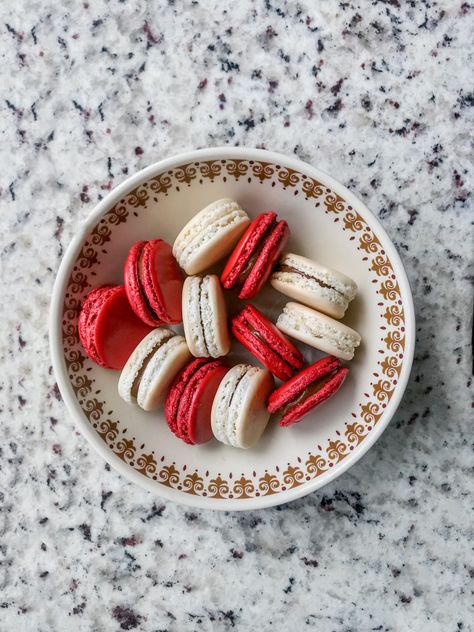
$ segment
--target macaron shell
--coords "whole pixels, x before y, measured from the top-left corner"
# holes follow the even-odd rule
[[[230,252],[250,222],[247,215],[235,201],[228,199],[223,199],[210,204],[191,219],[182,230],[174,242],[173,253],[181,266],[188,275],[194,275],[205,270],[213,265]]]
[[[231,289],[236,283],[239,276],[246,266],[272,222],[276,219],[277,215],[274,211],[259,214],[251,223],[239,241],[231,255],[221,275],[221,279],[223,286],[227,289]]]
[[[181,297],[183,282],[183,275],[173,255],[171,246],[163,240],[157,239],[146,242],[144,247],[141,261],[142,279],[142,286],[151,307],[163,322],[169,324],[177,324],[182,321],[181,302]]]
[[[287,382],[274,391],[269,398],[268,403],[268,408],[269,412],[274,413],[294,400],[312,383],[337,370],[341,367],[341,361],[334,356],[325,356],[313,364],[307,367],[294,376]]]
[[[205,225],[214,222],[222,217],[226,217],[233,212],[237,212],[240,208],[237,202],[229,198],[222,198],[211,203],[198,212],[186,223],[177,236],[173,245],[173,254],[180,264],[184,252],[189,243],[195,239],[196,234],[200,233]]]
[[[124,284],[128,300],[132,309],[141,320],[152,327],[156,327],[162,324],[162,322],[158,315],[151,312],[145,295],[145,291],[139,277],[139,269],[140,261],[146,242],[140,241],[134,244],[129,251],[124,266]]]
[[[271,373],[267,370],[244,364],[239,364],[231,368],[223,379],[215,396],[211,414],[211,422],[213,433],[217,440],[234,447],[245,449],[254,446],[264,431],[269,419],[269,413],[266,409],[266,403],[268,396],[274,387],[274,381]]]
[[[104,362],[98,353],[95,344],[95,328],[96,322],[100,309],[108,299],[120,286],[108,285],[104,285],[89,292],[84,301],[79,315],[78,324],[78,331],[81,342],[88,357],[101,366],[106,366]]]
[[[191,444],[208,442],[212,437],[210,414],[214,396],[219,384],[227,369],[220,360],[211,361],[207,360],[196,369],[185,383],[180,398],[176,414],[176,435],[184,441]]]
[[[355,296],[357,292],[357,284],[350,278],[342,273],[303,256],[290,253],[286,253],[279,259],[279,265],[272,275],[270,282],[276,290],[308,306],[323,312],[335,318],[342,318],[350,302]],[[294,269],[294,271],[280,270],[281,266]]]
[[[281,220],[266,239],[265,244],[254,265],[239,294],[239,298],[243,300],[247,300],[254,297],[258,293],[270,276],[274,267],[286,245],[290,236],[290,230],[286,221]]]
[[[357,332],[342,323],[301,304],[289,302],[278,318],[276,325],[282,332],[328,354],[333,355],[343,360],[351,360],[354,355],[354,350],[360,343],[361,337]],[[334,336],[349,339],[353,342],[345,349],[341,349],[336,343]],[[314,335],[316,330],[319,335]]]
[[[178,410],[182,395],[188,382],[197,370],[208,362],[208,360],[201,358],[197,358],[182,368],[182,370],[177,374],[170,387],[165,402],[164,410],[166,419],[171,431],[178,436],[178,425],[177,418]]]
[[[203,314],[204,328],[204,333],[206,341],[211,357],[220,357],[229,353],[231,345],[228,323],[227,309],[221,285],[219,279],[216,275],[209,275],[204,279],[201,291],[201,313]]]
[[[268,397],[274,387],[274,381],[270,372],[266,370],[262,370],[251,377],[235,423],[236,427],[236,437],[237,443],[241,448],[246,449],[253,447],[261,437],[266,427],[269,420],[270,414],[267,410],[266,405]]]
[[[151,355],[164,343],[175,335],[174,331],[164,328],[157,328],[152,330],[149,334],[142,339],[132,352],[121,372],[118,384],[118,391],[121,398],[128,403],[132,404],[136,404],[136,397],[132,394],[133,386],[138,375],[144,371],[144,365],[151,359]]]
[[[241,319],[242,324],[247,323],[257,332],[259,336],[271,349],[276,351],[282,358],[287,363],[292,367],[299,370],[304,364],[304,360],[303,356],[296,346],[282,334],[280,330],[256,308],[252,305],[246,305],[237,318]]]
[[[228,445],[233,445],[233,435],[230,436],[227,427],[230,405],[234,397],[235,391],[239,383],[251,367],[251,365],[243,364],[238,364],[231,367],[221,382],[214,398],[211,413],[211,427],[214,435],[217,440]]]
[[[269,346],[253,335],[247,327],[239,320],[234,318],[231,324],[231,328],[232,332],[237,339],[242,344],[265,366],[280,380],[285,381],[289,379],[293,374],[292,368],[285,363],[279,355],[272,350]]]
[[[144,411],[151,411],[155,410],[162,404],[167,391],[175,376],[190,359],[191,355],[184,339],[180,336],[175,336],[161,346],[151,359],[144,372],[141,379],[137,395],[137,403]]]
[[[280,273],[275,273],[271,276],[270,283],[274,289],[294,300],[326,314],[334,318],[338,319],[343,317],[348,306],[348,302],[338,303],[325,297],[316,289],[310,289],[300,284],[297,274],[285,273],[284,279],[277,275]],[[337,297],[337,293],[333,290],[327,292]]]
[[[192,355],[196,357],[207,357],[207,351],[200,314],[200,290],[201,278],[197,276],[189,276],[184,280],[182,295],[182,308],[183,326],[187,344]]]
[[[239,221],[229,226],[225,224],[216,226],[215,229],[215,235],[207,240],[206,244],[196,248],[187,260],[183,267],[185,271],[188,275],[194,275],[204,271],[212,266],[228,254],[235,244],[248,222],[246,221]]]
[[[109,296],[99,311],[95,326],[95,345],[99,356],[106,367],[118,370],[122,369],[131,353],[140,341],[150,332],[152,328],[139,319],[130,307],[124,287],[120,286]]]
[[[216,358],[225,355],[229,352],[231,343],[228,328],[227,310],[219,278],[215,275],[208,275],[202,278],[197,276],[186,278],[183,288],[182,301],[183,323],[186,339],[191,352],[196,357],[211,357]]]
[[[335,375],[318,391],[300,404],[291,409],[287,414],[283,416],[279,423],[280,426],[285,427],[295,424],[299,421],[316,407],[336,394],[336,393],[342,385],[349,371],[350,370],[344,367],[339,369]]]
[[[204,379],[197,386],[192,399],[188,421],[188,434],[190,441],[194,444],[202,444],[207,442],[214,437],[211,426],[211,412],[212,406],[216,392],[221,382],[228,370],[224,365],[211,370]]]

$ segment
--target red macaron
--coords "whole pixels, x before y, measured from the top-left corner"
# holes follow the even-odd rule
[[[242,311],[232,319],[231,324],[232,331],[236,338],[263,364],[279,379],[285,381],[292,377],[295,371],[303,366],[304,358],[298,349],[257,309],[251,305],[246,305]]]
[[[286,221],[282,220],[277,221],[277,214],[271,211],[259,215],[254,219],[241,238],[229,259],[221,275],[221,280],[224,288],[229,289],[236,287],[240,288],[239,298],[246,300],[255,296],[268,279],[284,248],[290,236],[290,230]]]
[[[182,273],[172,253],[172,247],[166,242],[160,239],[148,241],[140,241],[134,244],[128,254],[124,268],[124,283],[130,305],[139,318],[149,325],[156,327],[164,323],[169,324],[176,324],[182,322],[181,299],[183,280]]]
[[[165,403],[165,414],[169,427],[174,434],[188,444],[202,444],[208,442],[213,436],[211,425],[211,410],[215,394],[222,379],[229,368],[220,360],[212,360],[204,358],[197,358],[191,362],[180,371],[174,380],[169,390]]]
[[[326,356],[303,370],[273,392],[269,398],[267,408],[270,413],[278,412],[282,414],[279,425],[284,427],[292,425],[299,421],[314,408],[334,395],[342,385],[348,373],[349,369],[341,367],[341,361],[333,356]]]
[[[87,296],[82,306],[78,321],[78,331],[81,342],[89,358],[98,364],[106,368],[121,370],[137,344],[153,329],[144,323],[136,315],[130,307],[124,287],[116,285],[105,285],[91,291]]]

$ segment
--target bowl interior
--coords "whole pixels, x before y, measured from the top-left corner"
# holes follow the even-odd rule
[[[404,272],[388,238],[358,200],[338,194],[331,179],[308,168],[293,169],[279,162],[261,159],[224,157],[194,160],[148,172],[117,200],[112,195],[75,245],[61,273],[65,279],[59,299],[61,308],[62,388],[66,388],[76,417],[106,458],[134,480],[162,494],[189,502],[238,507],[238,501],[259,504],[269,495],[275,503],[304,492],[317,487],[344,465],[344,470],[377,427],[386,424],[393,411],[387,409],[400,384],[400,375],[408,370],[412,359],[406,355],[406,306],[410,303]],[[77,334],[77,320],[81,302],[90,289],[104,283],[122,283],[124,258],[134,241],[159,237],[171,243],[185,223],[205,205],[221,197],[234,197],[251,216],[272,209],[289,222],[292,234],[287,250],[309,257],[347,274],[357,282],[359,291],[342,321],[360,332],[363,341],[350,365],[349,378],[336,396],[294,427],[280,428],[273,417],[258,445],[250,450],[237,450],[212,441],[204,446],[188,446],[170,434],[162,412],[146,413],[121,401],[117,392],[118,372],[101,369],[84,356]],[[268,286],[252,302],[274,321],[288,299]],[[234,340],[228,363],[244,361],[259,364]],[[230,315],[243,306],[234,293],[225,293]],[[308,364],[324,354],[297,343]]]

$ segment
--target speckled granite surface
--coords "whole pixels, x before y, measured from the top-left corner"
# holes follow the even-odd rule
[[[472,630],[472,485],[471,337],[472,315],[472,171],[468,133],[474,99],[469,68],[474,10],[468,2],[382,0],[370,2],[180,2],[20,0],[1,4],[1,254],[2,286],[0,473],[0,631],[133,630],[338,630]],[[189,510],[163,501],[125,482],[102,462],[76,431],[61,401],[50,366],[46,318],[54,276],[66,245],[95,203],[127,175],[158,159],[186,149],[227,143],[264,147],[299,156],[337,176],[376,212],[402,254],[413,288],[418,321],[418,344],[411,384],[398,414],[378,444],[350,471],[324,489],[287,506],[242,515]]]

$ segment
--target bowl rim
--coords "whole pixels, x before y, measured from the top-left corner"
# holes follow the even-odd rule
[[[175,501],[188,506],[226,511],[258,509],[283,504],[304,496],[324,486],[344,473],[366,454],[378,439],[391,421],[402,399],[410,376],[415,346],[415,315],[412,294],[407,275],[399,254],[387,233],[377,218],[357,196],[327,173],[301,160],[276,152],[248,147],[218,146],[184,152],[156,162],[128,177],[110,192],[95,206],[82,223],[67,248],[59,266],[53,289],[49,317],[49,341],[53,367],[58,386],[66,407],[82,434],[101,456],[116,470],[128,480],[167,500]],[[216,499],[186,494],[178,490],[162,485],[158,487],[156,483],[141,475],[114,454],[99,437],[77,406],[72,387],[68,379],[62,345],[62,314],[64,295],[72,266],[85,238],[100,217],[123,197],[126,193],[151,177],[184,163],[220,159],[235,159],[267,161],[300,171],[319,181],[323,180],[350,205],[360,209],[368,223],[376,228],[378,233],[385,241],[384,246],[395,270],[404,301],[405,317],[405,349],[404,360],[396,391],[388,404],[383,416],[358,448],[335,466],[332,470],[297,487],[274,495],[245,499]]]

